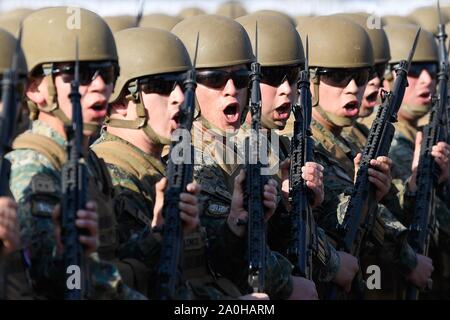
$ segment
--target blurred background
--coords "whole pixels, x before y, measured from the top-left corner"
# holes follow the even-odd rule
[[[264,9],[269,9],[281,11],[287,13],[293,17],[300,15],[308,15],[329,14],[341,12],[358,12],[362,11],[379,15],[386,15],[390,14],[405,15],[414,10],[415,8],[435,4],[436,0],[243,0],[238,2],[249,12]],[[124,15],[122,14],[134,15],[138,12],[139,4],[139,0],[74,0],[70,1],[60,0],[0,0],[0,14],[18,8],[30,8],[34,9],[42,7],[59,5],[80,6],[91,10],[103,15]],[[171,15],[178,15],[183,9],[193,7],[199,8],[208,13],[215,13],[219,6],[226,1],[222,0],[147,0],[145,3],[145,13],[165,13]],[[450,1],[441,0],[441,6],[450,5]]]

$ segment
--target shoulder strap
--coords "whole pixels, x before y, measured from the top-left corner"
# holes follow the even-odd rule
[[[54,168],[59,171],[61,170],[62,166],[66,161],[66,154],[64,149],[56,142],[50,138],[39,134],[33,133],[23,133],[16,138],[13,142],[12,146],[13,150],[24,149],[30,149],[38,152],[46,157],[51,163]]]
[[[155,169],[164,175],[164,169],[161,163],[144,158],[132,147],[124,143],[117,141],[106,141],[101,143],[95,144],[92,148],[98,157],[104,159],[105,162],[116,166],[137,177],[142,178],[148,174],[150,169]]]

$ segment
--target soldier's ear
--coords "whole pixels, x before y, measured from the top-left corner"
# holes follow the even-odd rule
[[[111,104],[110,105],[110,115],[120,115],[120,118],[126,118],[128,113],[128,107],[131,107],[130,103],[131,102],[125,99],[121,99]]]
[[[45,105],[46,103],[47,85],[44,83],[45,81],[43,77],[39,77],[41,78],[33,78],[29,79],[25,93],[27,98],[39,106]]]

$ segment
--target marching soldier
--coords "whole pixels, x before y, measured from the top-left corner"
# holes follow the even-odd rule
[[[79,45],[81,105],[83,109],[84,137],[83,145],[89,174],[88,194],[90,198],[85,209],[77,212],[76,226],[87,231],[79,240],[85,247],[85,254],[89,259],[92,286],[89,290],[89,298],[134,299],[144,297],[125,286],[116,268],[100,260],[94,252],[98,250],[101,256],[112,260],[115,254],[115,221],[107,198],[111,196],[110,179],[104,166],[92,153],[88,153],[88,140],[105,116],[107,101],[113,89],[113,84],[119,72],[115,44],[110,30],[100,16],[81,8],[79,25],[67,23],[70,19],[66,6],[37,10],[24,20],[22,44],[29,69],[28,82],[25,93],[36,118],[33,122],[30,129],[16,139],[13,144],[14,150],[6,156],[12,162],[10,188],[18,204],[18,210],[24,254],[35,291],[38,296],[48,298],[61,298],[65,283],[64,279],[65,271],[61,266],[62,247],[60,241],[59,223],[60,209],[57,205],[61,199],[61,168],[66,159],[64,148],[66,137],[64,126],[71,123],[70,83],[74,78],[74,68],[76,57],[75,45],[78,37]]]
[[[148,227],[160,225],[162,221],[161,212],[153,214],[157,207],[167,182],[165,178],[165,165],[160,158],[164,147],[170,143],[171,134],[179,125],[179,108],[184,101],[183,84],[186,71],[192,68],[189,56],[182,42],[170,32],[154,28],[134,28],[119,32],[115,36],[120,58],[121,72],[110,100],[111,110],[102,135],[92,148],[100,158],[104,159],[111,174],[116,191],[115,203],[121,247],[120,255],[134,257],[142,261],[149,270],[147,278],[151,275],[152,279],[141,277],[138,283],[154,281],[155,264],[159,261],[159,253],[161,246],[158,240],[161,235],[152,235]],[[199,186],[193,183],[188,185],[189,193],[181,194],[180,215],[184,226],[185,236],[183,278],[188,282],[179,288],[176,295],[177,299],[214,299],[237,298],[242,295],[233,284],[225,279],[214,279],[207,268],[205,245],[201,231],[198,227],[198,212],[196,195],[199,191]],[[149,287],[148,294],[152,298],[155,293]],[[139,246],[130,247],[130,242],[138,242]],[[157,42],[159,50],[154,50]]]
[[[242,114],[248,101],[247,91],[249,82],[249,64],[254,61],[251,43],[245,30],[240,24],[228,18],[214,15],[203,15],[182,21],[172,30],[184,43],[192,59],[194,59],[197,33],[200,35],[196,68],[198,85],[196,91],[199,113],[193,127],[193,140],[195,152],[194,178],[201,186],[200,201],[204,209],[201,218],[202,225],[206,228],[213,270],[233,281],[244,292],[249,292],[247,259],[245,254],[246,242],[246,228],[238,221],[246,221],[248,215],[243,206],[243,182],[246,174],[242,169],[242,157],[229,135],[235,135],[240,127]],[[291,264],[281,255],[267,248],[265,283],[265,291],[271,299],[296,299],[300,296],[302,283],[291,277]],[[276,204],[276,182],[271,178],[264,187],[263,203],[267,220],[273,215]],[[231,158],[235,160],[229,161],[225,160]]]

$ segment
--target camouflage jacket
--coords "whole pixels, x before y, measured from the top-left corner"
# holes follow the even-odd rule
[[[278,205],[274,215],[268,222],[268,243],[272,250],[274,250],[286,256],[290,240],[290,224],[289,213],[282,200],[281,187],[281,171],[279,168],[280,164],[289,157],[290,149],[290,141],[288,137],[280,135],[274,130],[269,130],[270,139],[267,139],[268,146],[267,149],[269,154],[268,159],[268,166],[274,174],[271,177],[278,182]],[[331,281],[336,275],[339,268],[339,257],[335,249],[328,240],[323,229],[318,226],[317,233],[318,243],[322,244],[319,248],[315,261],[315,268],[312,268],[316,271],[314,276],[319,280],[325,282]],[[246,122],[240,129],[238,137],[242,144],[249,131],[249,126]]]
[[[33,150],[21,149],[10,152],[7,156],[12,165],[11,169],[10,188],[18,204],[18,215],[21,232],[21,239],[24,250],[24,259],[27,263],[36,292],[48,298],[60,299],[64,290],[65,274],[62,264],[62,257],[56,253],[55,228],[51,215],[55,205],[59,203],[61,198],[61,173],[57,171],[47,157]],[[89,265],[92,279],[91,280],[95,294],[91,298],[98,299],[135,299],[144,297],[123,285],[115,267],[107,263],[91,257]],[[65,145],[65,139],[53,129],[43,122],[37,120],[32,123],[31,129],[26,132],[42,135],[51,139],[61,146]],[[88,174],[93,174],[88,162]]]
[[[336,226],[342,223],[344,219],[346,209],[353,189],[355,172],[353,160],[357,153],[361,151],[356,145],[347,140],[342,137],[337,137],[313,119],[312,124],[313,138],[315,142],[315,161],[321,163],[325,168],[324,176],[325,198],[321,206],[315,209],[318,221],[321,226],[336,237]],[[406,241],[406,229],[384,205],[378,204],[376,218],[377,223],[374,224],[383,228],[382,233],[384,236],[377,239],[379,244],[383,246],[382,254],[401,267],[410,270],[416,266],[417,260],[414,252]],[[371,234],[380,234],[377,230],[376,226]],[[396,201],[396,197],[392,197],[391,201]],[[399,203],[391,206],[399,207]]]
[[[148,155],[130,143],[120,138],[105,131],[104,130],[98,140],[94,142],[91,148],[105,161],[110,174],[115,191],[114,206],[116,216],[118,224],[119,246],[119,256],[136,258],[150,268],[155,265],[159,256],[160,246],[160,242],[152,236],[151,227],[151,221],[153,217],[153,210],[155,195],[155,185],[164,175],[164,164],[159,160]],[[112,164],[107,154],[99,153],[97,148],[110,141],[114,141],[129,147],[133,149],[136,154],[142,156],[142,159],[149,164],[147,173],[143,178],[135,175],[116,164]]]
[[[389,155],[395,165],[393,172],[393,178],[397,185],[404,185],[405,190],[407,187],[408,179],[412,172],[412,163],[414,155],[415,141],[415,137],[418,131],[417,129],[406,122],[400,119],[395,125],[396,130],[390,150]],[[450,212],[445,203],[445,199],[446,195],[438,192],[435,203],[436,206],[435,211],[439,227],[442,230],[447,234],[450,234]],[[410,222],[411,215],[407,215],[403,218],[408,222]],[[412,194],[408,196],[414,199],[415,195]],[[412,214],[414,206],[413,205],[410,211]],[[439,236],[436,234],[435,239]]]
[[[160,257],[161,243],[153,237],[150,229],[155,200],[155,185],[165,174],[165,163],[145,153],[135,146],[121,138],[103,130],[100,138],[96,141],[92,147],[106,162],[112,178],[115,189],[115,210],[119,224],[119,230],[121,247],[120,254],[123,258],[132,257],[142,262],[148,268],[150,278],[149,285],[154,286],[156,282],[156,267]],[[237,288],[233,287],[224,279],[213,278],[207,268],[205,245],[201,229],[184,236],[184,248],[182,266],[184,283],[180,278],[176,293],[176,299],[230,299],[232,293],[234,298],[241,295]],[[113,155],[106,153],[99,148],[107,142],[115,141],[114,150],[122,150],[126,155],[128,160],[132,157],[138,157],[139,162],[132,162],[135,166],[126,168],[114,159]],[[150,290],[148,296],[157,298]]]
[[[224,143],[225,138],[221,132],[217,132],[213,129],[209,129],[201,119],[194,122],[193,135],[195,161],[194,168],[194,180],[201,185],[200,201],[203,207],[203,213],[201,217],[201,223],[206,229],[209,246],[208,251],[213,271],[219,273],[232,281],[240,288],[241,292],[249,292],[248,279],[248,267],[246,255],[247,247],[246,237],[241,238],[236,236],[230,229],[227,222],[227,218],[231,207],[234,179],[243,167],[244,159],[242,154],[236,145],[236,136],[231,137]],[[292,266],[289,261],[280,254],[267,248],[265,281],[266,293],[273,299],[287,299],[291,294],[293,289],[291,276]]]

